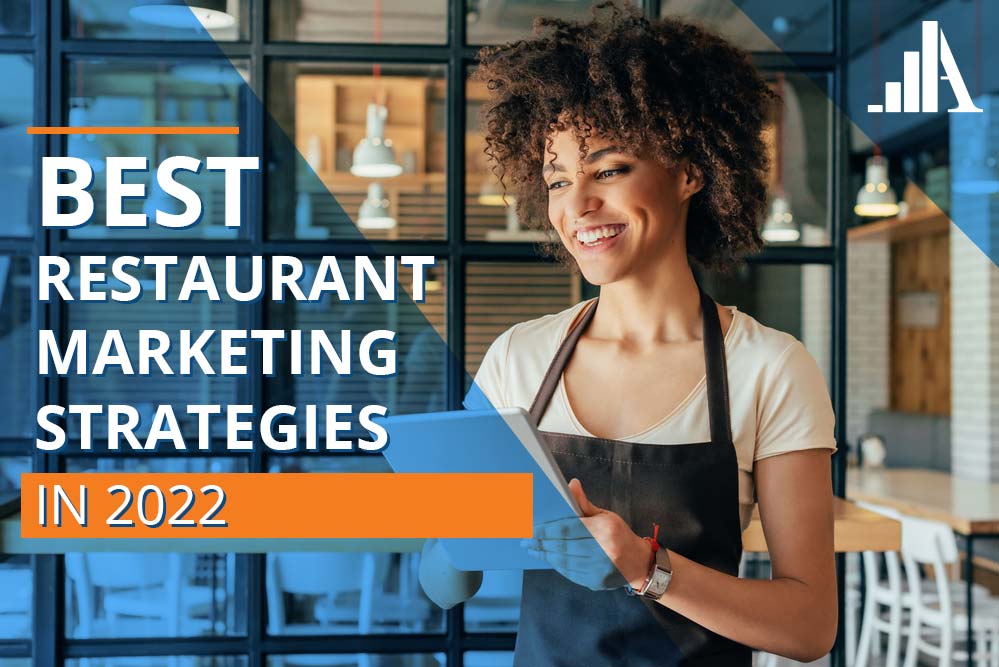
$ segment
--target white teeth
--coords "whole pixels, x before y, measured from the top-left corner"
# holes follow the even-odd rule
[[[616,236],[624,230],[625,225],[608,225],[586,230],[579,230],[576,234],[578,240],[582,243],[589,245],[594,244],[604,238]]]

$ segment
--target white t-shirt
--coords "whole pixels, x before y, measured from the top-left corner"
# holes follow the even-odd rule
[[[743,528],[748,525],[755,502],[754,462],[772,456],[805,449],[827,448],[835,452],[834,415],[825,381],[814,359],[800,342],[790,334],[765,326],[733,306],[727,306],[734,316],[725,337],[731,423],[738,461],[740,510]],[[529,410],[544,375],[575,317],[590,301],[583,301],[561,312],[514,325],[501,334],[488,349],[474,381],[481,393],[471,390],[464,401],[466,409],[487,409],[482,396],[495,408],[518,407]],[[673,411],[651,427],[619,440],[664,445],[706,442],[710,440],[706,382],[703,376],[692,391]],[[543,431],[591,436],[572,412],[562,379],[542,418],[539,429]]]

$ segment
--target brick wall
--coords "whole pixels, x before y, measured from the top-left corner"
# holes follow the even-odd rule
[[[868,417],[871,410],[889,405],[890,275],[891,265],[889,244],[885,241],[863,240],[850,242],[847,250],[847,436],[850,443],[855,445],[858,437],[868,430]]]

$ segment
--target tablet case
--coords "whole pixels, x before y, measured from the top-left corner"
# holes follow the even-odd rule
[[[533,494],[534,524],[579,515],[578,511],[558,466],[537,434],[526,412],[518,408],[505,408],[500,410],[458,411],[391,417],[381,421],[389,435],[389,444],[382,452],[395,472],[415,473],[504,472],[533,474]],[[441,541],[454,566],[462,570],[551,569],[547,563],[530,556],[517,539],[464,539],[446,538]]]

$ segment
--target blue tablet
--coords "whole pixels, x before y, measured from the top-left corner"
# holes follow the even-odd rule
[[[408,473],[533,473],[533,494],[534,524],[582,515],[555,460],[539,435],[528,414],[520,408],[505,408],[498,410],[455,411],[390,417],[380,421],[389,435],[389,443],[382,453],[394,471]],[[547,563],[529,555],[517,539],[467,539],[445,538],[440,541],[455,567],[462,570],[527,569],[551,569]]]

